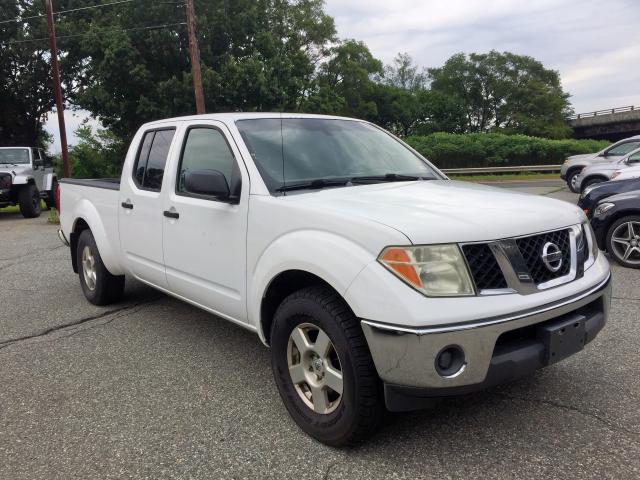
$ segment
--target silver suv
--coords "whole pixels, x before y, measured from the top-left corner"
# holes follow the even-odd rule
[[[22,215],[26,218],[38,217],[41,212],[41,200],[45,201],[46,205],[50,208],[54,207],[57,187],[57,180],[51,160],[42,149],[29,147],[0,147],[0,208],[18,204]]]
[[[636,135],[619,141],[598,152],[594,153],[571,156],[567,158],[561,168],[561,178],[565,180],[570,190],[575,193],[579,193],[579,189],[577,183],[577,178],[583,168],[594,163],[603,162],[610,162],[618,160],[623,156],[640,147],[640,135]]]
[[[610,180],[615,172],[634,166],[640,165],[640,147],[625,155],[619,159],[609,162],[598,162],[584,168],[577,177],[575,185],[578,191],[583,192],[590,186],[602,182]]]

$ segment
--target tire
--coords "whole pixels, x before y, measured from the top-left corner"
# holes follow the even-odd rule
[[[305,288],[288,296],[277,309],[271,331],[272,367],[276,384],[286,408],[299,427],[312,437],[330,446],[354,445],[370,436],[380,424],[384,411],[382,386],[358,320],[340,296],[327,287],[317,286]],[[306,331],[305,339],[314,342],[312,346],[317,349],[321,332],[328,336],[330,354],[322,360],[324,376],[320,382],[325,381],[327,386],[336,376],[329,374],[338,370],[342,377],[342,394],[336,399],[337,391],[324,387],[320,388],[326,395],[317,395],[319,404],[322,397],[328,399],[326,412],[319,413],[315,410],[316,400],[311,392],[311,384],[304,381],[294,384],[289,367],[295,357],[299,358],[298,366],[303,367],[303,355],[295,356],[297,343],[290,336],[301,331]],[[299,370],[314,383],[318,378],[314,367]],[[305,387],[312,398],[303,399]],[[314,339],[314,329],[318,330]]]
[[[604,182],[607,180],[601,177],[592,177],[582,182],[580,190],[580,192],[584,191],[587,187],[595,184]]]
[[[56,191],[58,187],[58,182],[55,178],[52,182],[52,187],[50,191],[48,191],[45,201],[46,204],[49,209],[53,209],[56,208]]]
[[[76,256],[81,287],[86,299],[93,304],[101,306],[117,302],[121,299],[124,289],[125,277],[112,275],[106,268],[103,263],[94,238],[90,230],[86,229],[80,235],[77,245]]]
[[[630,268],[640,269],[640,215],[631,215],[616,220],[610,227],[606,236],[606,245],[608,253],[621,265]],[[625,260],[625,253],[629,254]],[[632,230],[628,229],[631,224]]]
[[[577,177],[580,173],[581,171],[582,170],[578,169],[576,170],[570,171],[568,175],[567,174],[566,182],[568,187],[571,192],[575,193],[579,193],[577,188],[575,184]]]
[[[34,184],[28,184],[21,187],[18,193],[18,198],[20,211],[24,218],[35,218],[40,216],[41,212],[41,201],[39,192],[37,188]]]

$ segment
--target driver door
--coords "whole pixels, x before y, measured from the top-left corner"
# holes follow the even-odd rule
[[[246,244],[248,209],[249,177],[241,157],[224,124],[213,121],[202,121],[187,126],[183,131],[179,161],[172,173],[164,200],[163,250],[167,278],[170,290],[190,301],[228,319],[241,323],[246,323]],[[191,191],[185,177],[188,171],[205,171],[215,170],[223,174],[229,187],[230,197],[223,200]]]

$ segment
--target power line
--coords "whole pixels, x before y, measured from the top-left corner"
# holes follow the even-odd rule
[[[91,32],[82,34],[78,34],[57,36],[56,39],[74,38],[88,36],[98,36],[103,33],[110,32],[123,32],[136,31],[153,30],[165,28],[182,25],[186,25],[186,21],[177,23],[131,28],[127,29],[109,29],[98,32]],[[0,43],[0,45],[7,45],[24,43],[40,41],[49,40],[49,37],[40,37],[40,38],[12,41]]]
[[[59,15],[69,13],[96,8],[100,8],[108,6],[134,2],[136,0],[120,0],[116,1],[107,3],[88,6],[54,12],[53,15]],[[15,22],[21,22],[25,20],[37,18],[43,18],[47,15],[39,14],[41,15],[37,15],[26,17],[17,17],[12,19],[4,20],[0,21],[0,24]]]

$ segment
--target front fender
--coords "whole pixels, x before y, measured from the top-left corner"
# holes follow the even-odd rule
[[[35,182],[35,180],[33,176],[32,175],[18,174],[14,176],[13,181],[13,185],[25,185],[31,182]]]
[[[109,240],[108,229],[105,225],[95,206],[86,199],[82,199],[74,204],[72,217],[74,220],[71,231],[75,233],[79,220],[84,220],[90,228],[96,242],[102,261],[109,272],[114,275],[122,275],[125,273],[118,254],[117,245],[113,245]],[[112,226],[111,232],[118,232]]]
[[[317,276],[334,288],[339,294],[343,295],[360,272],[369,263],[375,260],[374,256],[361,245],[330,232],[314,230],[303,230],[288,233],[279,237],[266,247],[256,262],[249,275],[248,296],[248,310],[249,322],[257,328],[261,339],[265,340],[260,321],[260,311],[262,299],[272,280],[283,272],[291,270],[301,270]]]

